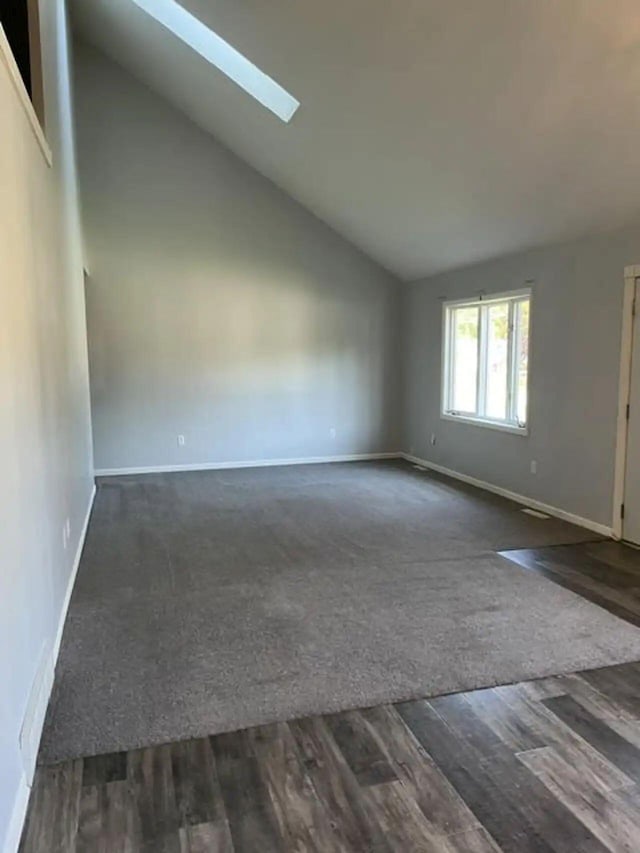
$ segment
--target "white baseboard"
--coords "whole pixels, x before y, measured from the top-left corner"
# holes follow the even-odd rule
[[[54,670],[58,657],[64,626],[69,605],[79,566],[85,541],[92,509],[96,493],[96,487],[94,483],[89,499],[75,554],[71,573],[68,582],[52,652],[52,661]]]
[[[472,485],[509,499],[517,503],[579,526],[606,537],[611,537],[613,533],[612,527],[579,516],[556,507],[519,494],[503,488],[456,471],[407,453],[401,453],[400,456],[406,460],[455,479]]]
[[[50,639],[44,639],[36,672],[32,682],[30,692],[19,735],[19,745],[24,775],[28,786],[32,785],[40,742],[48,704],[53,685],[54,669],[51,651],[52,647]]]
[[[31,790],[24,775],[21,775],[17,791],[15,796],[13,808],[3,847],[3,853],[17,853],[20,843],[24,823],[26,816],[29,800]]]
[[[32,691],[33,701],[29,701],[25,720],[21,734],[21,750],[23,754],[24,768],[15,797],[12,813],[3,848],[3,853],[14,853],[18,850],[32,785],[40,739],[53,684],[56,665],[68,609],[80,562],[96,491],[94,484],[89,499],[72,566],[53,644],[43,649],[46,658],[38,668]]]
[[[177,465],[140,466],[104,469],[96,469],[95,476],[115,476],[132,474],[165,473],[191,471],[218,470],[263,467],[274,467],[342,462],[351,462],[399,458],[403,455],[399,452],[384,452],[380,453],[352,454],[321,457],[290,458],[280,459],[201,463]]]
[[[613,535],[612,528],[594,521],[481,480],[404,452],[383,452],[385,453],[352,454],[322,457],[289,458],[281,459],[220,462],[179,465],[138,466],[95,470],[96,476],[115,476],[136,474],[235,469],[243,468],[288,466],[401,458],[450,477],[502,496],[515,502],[608,537]]]

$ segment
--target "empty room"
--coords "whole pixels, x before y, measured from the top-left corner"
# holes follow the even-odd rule
[[[0,6],[0,434],[3,451],[0,540],[0,850],[4,853],[632,853],[640,850],[640,310],[640,12],[630,0],[462,0],[301,2],[238,0],[6,0]]]

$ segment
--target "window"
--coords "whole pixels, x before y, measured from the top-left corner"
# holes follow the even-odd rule
[[[482,299],[447,302],[444,306],[443,392],[442,415],[446,418],[467,421],[517,432],[525,432],[527,427],[529,331],[531,295],[527,290]]]
[[[291,94],[256,66],[175,0],[132,0],[135,4],[236,83],[240,87],[286,123],[292,119],[300,104]]]
[[[40,123],[44,128],[44,106],[41,64],[40,35],[38,0],[0,0],[0,21],[25,87],[33,105]]]

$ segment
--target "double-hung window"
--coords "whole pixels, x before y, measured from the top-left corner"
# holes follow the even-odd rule
[[[528,419],[529,334],[531,296],[530,289],[477,299],[444,302],[444,330],[442,414],[444,418],[466,421],[516,432],[526,433]]]

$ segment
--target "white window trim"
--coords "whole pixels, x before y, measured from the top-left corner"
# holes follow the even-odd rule
[[[531,350],[532,288],[528,287],[515,290],[480,296],[476,299],[466,298],[444,301],[442,316],[442,363],[440,416],[442,420],[468,424],[524,436],[529,435],[529,412],[527,412],[527,422],[525,426],[504,421],[497,421],[467,413],[453,413],[448,406],[448,397],[451,387],[450,339],[451,333],[449,322],[449,309],[464,305],[465,307],[484,306],[491,303],[509,301],[514,303],[523,298],[528,298],[530,302],[529,353],[529,368],[527,374],[527,398],[530,402]],[[482,371],[478,371],[478,394],[482,392],[480,384],[483,380]],[[486,339],[486,335],[478,334],[479,349]],[[513,358],[511,339],[509,359]],[[479,352],[478,366],[483,362]]]

